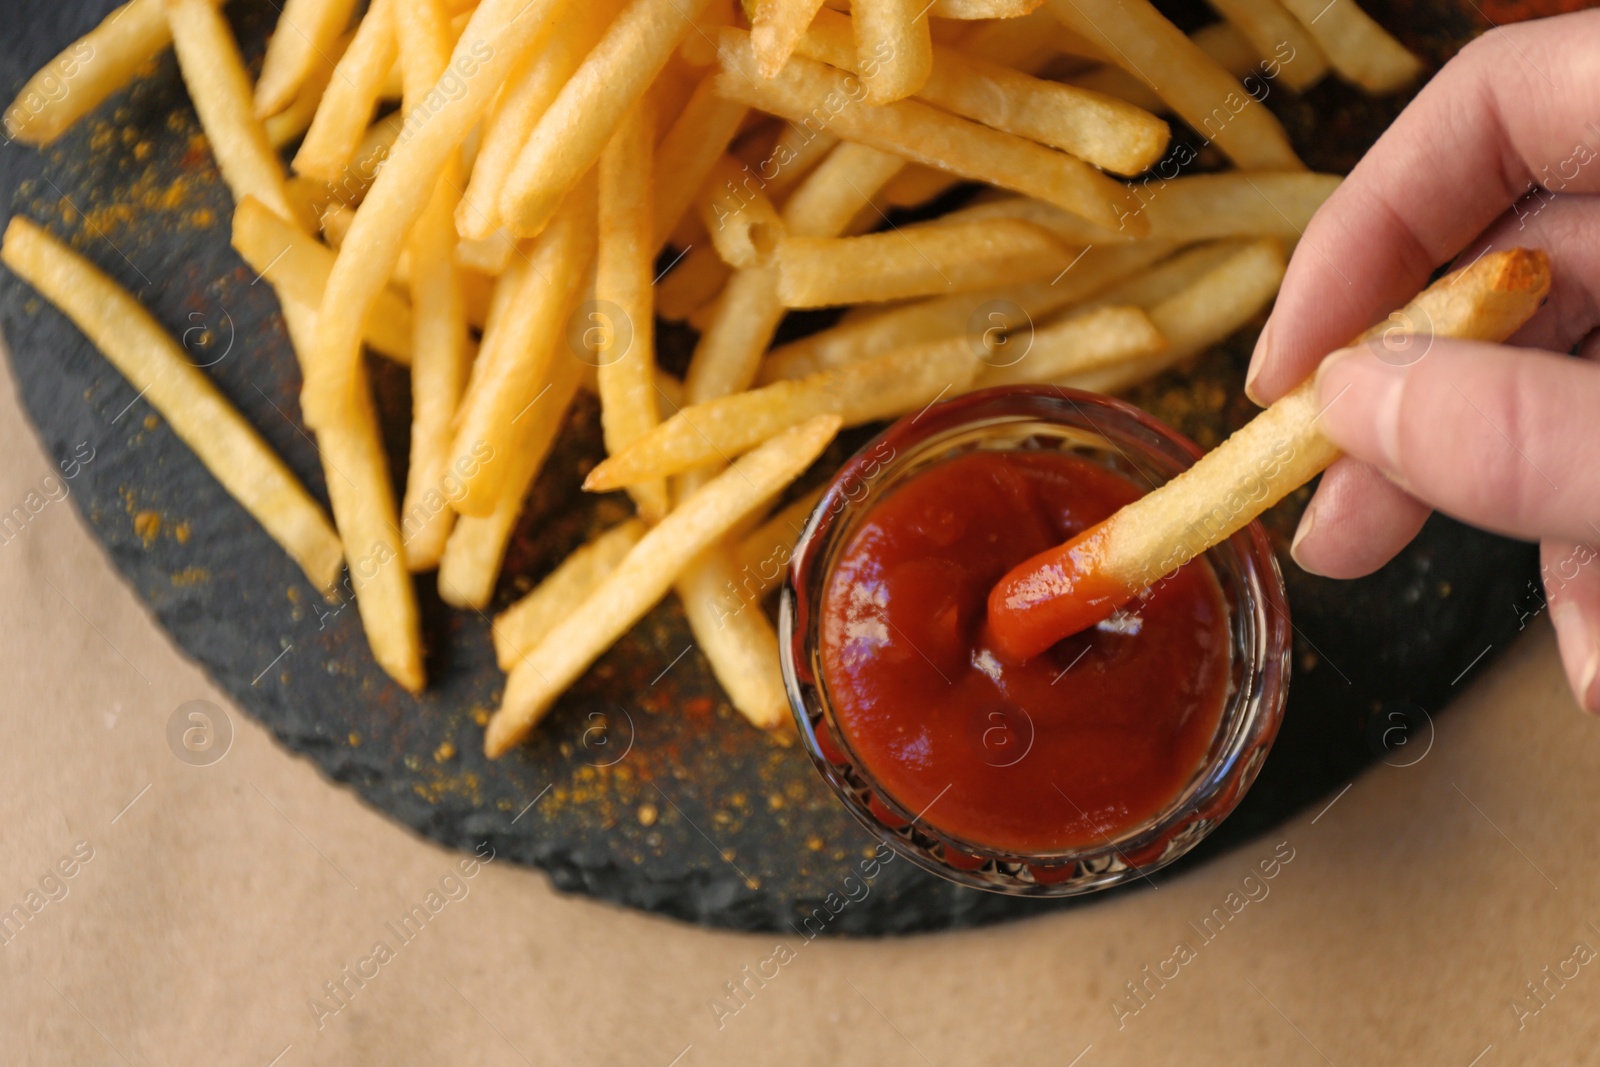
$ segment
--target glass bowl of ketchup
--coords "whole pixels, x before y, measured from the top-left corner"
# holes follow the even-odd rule
[[[833,477],[796,546],[780,607],[780,648],[785,679],[802,739],[815,765],[849,810],[884,842],[919,865],[959,884],[1019,895],[1058,896],[1086,893],[1145,876],[1189,851],[1234,808],[1256,776],[1281,722],[1289,672],[1290,624],[1282,581],[1266,532],[1257,522],[1156,583],[1106,621],[1026,661],[1008,662],[993,649],[985,620],[988,591],[1010,568],[1075,534],[1187,469],[1202,454],[1195,444],[1146,413],[1112,398],[1047,385],[975,391],[899,421],[865,446]]]

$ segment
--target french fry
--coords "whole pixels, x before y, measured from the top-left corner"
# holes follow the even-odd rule
[[[1169,114],[1172,109],[1148,84],[1121,68],[1108,63],[1072,73],[1062,79],[1064,83],[1118,99],[1153,114]],[[1203,39],[1196,35],[1197,45]],[[1217,58],[1208,49],[1207,54]]]
[[[407,516],[428,516],[404,529],[405,564],[413,573],[434,569],[440,560],[456,515],[452,508],[426,509],[426,499],[451,477],[450,456],[452,424],[468,372],[468,335],[464,297],[454,254],[457,244],[455,213],[464,177],[459,159],[450,159],[436,182],[433,195],[413,229],[408,246],[411,263],[410,292],[414,316],[410,456],[401,512]],[[404,73],[406,109],[419,107],[447,67],[452,46],[448,13],[442,0],[408,0],[394,11]]]
[[[137,71],[172,42],[163,0],[132,0],[111,11],[95,29],[72,43],[35,74],[23,86],[4,114],[7,137],[32,145],[47,146],[134,78]]]
[[[1132,186],[1139,203],[1137,213],[1147,225],[1146,239],[1183,243],[1230,237],[1276,236],[1288,240],[1297,240],[1317,210],[1342,181],[1337,175],[1306,172],[1267,172],[1233,171],[1152,180]],[[1023,219],[1048,229],[1067,244],[1089,245],[1132,239],[1126,229],[1112,233],[1085,223],[1081,218],[1038,200],[1024,197],[995,197],[947,214],[946,220]]]
[[[767,160],[762,161],[764,165],[761,176],[767,181],[766,192],[776,203],[780,203],[811,174],[842,142],[837,136],[786,122],[780,131]]]
[[[288,220],[297,218],[286,193],[284,169],[253,109],[249,77],[228,24],[212,0],[166,0],[169,24],[182,76],[222,175],[237,200],[250,195]]]
[[[1343,78],[1374,94],[1384,94],[1398,90],[1416,80],[1424,70],[1421,61],[1386,31],[1353,1],[1326,5],[1316,0],[1283,0],[1284,4],[1320,44],[1334,70]]]
[[[311,78],[317,66],[327,62],[325,58],[349,23],[356,0],[285,0],[265,54],[254,94],[256,116],[264,120],[286,109]]]
[[[905,167],[885,186],[879,199],[885,209],[914,207],[923,205],[935,199],[961,183],[963,179],[947,172],[922,165],[910,165]]]
[[[879,302],[973,290],[1050,278],[1064,271],[1078,254],[1042,228],[1021,220],[997,220],[949,224],[934,223],[863,236],[842,238],[789,237],[779,242],[773,261],[778,269],[778,295],[786,307],[820,307],[865,302]]]
[[[345,35],[336,39],[324,55],[318,57],[293,100],[286,108],[264,119],[263,123],[273,148],[280,151],[305,134],[309,129],[333,76],[335,66],[348,47],[353,35]]]
[[[663,136],[655,152],[657,164],[653,195],[654,242],[658,249],[665,243],[703,185],[712,168],[726,151],[749,109],[743,105],[723,99],[715,90],[715,74],[710,74],[701,80],[683,109]]]
[[[786,230],[774,205],[761,188],[763,183],[729,156],[724,156],[714,167],[697,199],[697,211],[720,258],[731,266],[741,268],[762,266],[770,262]]]
[[[1239,531],[1277,501],[1324,469],[1339,453],[1316,425],[1321,411],[1312,380],[1283,397],[1176,478],[1065,543],[1019,565],[999,582],[989,597],[989,620],[998,651],[1008,658],[1027,658],[1066,636],[1098,622],[1158,579]],[[1502,341],[1536,312],[1550,287],[1549,261],[1543,252],[1517,249],[1487,255],[1434,283],[1412,302],[1351,342],[1360,345],[1397,332]]]
[[[864,105],[861,79],[796,55],[773,80],[758,78],[746,33],[725,28],[720,42],[724,73],[718,76],[718,92],[817,130],[823,130],[910,160],[1032,195],[1112,229],[1135,207],[1126,188],[1075,157],[949,114],[912,99],[875,107]],[[1137,231],[1140,225],[1135,217],[1131,225]]]
[[[1116,99],[1063,84],[1039,79],[1000,65],[965,56],[959,49],[936,45],[932,72],[916,96],[940,108],[1001,130],[1068,152],[1101,168],[1124,174],[1139,174],[1161,159],[1170,137],[1166,123],[1154,115]],[[799,53],[833,66],[859,72],[848,19],[831,11],[821,11],[800,43]]]
[[[163,418],[219,482],[303,570],[314,586],[327,593],[338,580],[343,555],[338,537],[321,508],[278,457],[162,327],[119,285],[40,227],[17,215],[6,228],[0,260],[68,317]]]
[[[765,0],[756,5],[751,20],[751,41],[763,77],[773,78],[782,68],[822,6],[822,0]]]
[[[1093,309],[1032,331],[1030,335],[1011,339],[995,358],[999,360],[1012,345],[1022,350],[1012,363],[988,366],[979,376],[973,387],[984,388],[1032,382],[1051,382],[1160,352],[1168,343],[1144,310],[1128,306]]]
[[[514,312],[504,318],[502,328],[486,335],[478,360],[481,370],[462,402],[456,422],[451,466],[460,469],[481,449],[488,448],[494,458],[478,466],[475,474],[465,480],[465,489],[455,508],[463,515],[486,515],[498,506],[510,469],[519,422],[537,400],[541,389],[550,379],[549,368],[560,349],[566,349],[568,319],[595,256],[596,193],[593,181],[587,179],[572,191],[553,223],[538,240],[528,262],[515,265],[521,280],[513,302]]]
[[[503,483],[491,510],[481,515],[460,515],[451,534],[439,566],[438,587],[441,598],[451,606],[482,611],[489,607],[506,550],[529,490],[547,458],[587,368],[573,353],[563,350],[555,353],[549,364],[543,388],[520,420],[513,424],[516,434],[508,456],[478,452],[473,458],[484,464],[498,463],[505,469]]]
[[[550,37],[546,46],[530,53],[513,74],[486,126],[483,139],[457,214],[457,226],[465,239],[489,240],[501,226],[499,200],[508,177],[531,130],[603,34],[619,5],[617,0],[590,0],[572,10],[559,31]],[[501,234],[501,245],[509,242],[508,236]]]
[[[800,184],[784,205],[782,215],[785,228],[793,236],[821,238],[835,237],[844,232],[862,210],[872,212],[875,218],[882,218],[873,208],[873,199],[905,166],[903,159],[861,144],[843,143],[833,149]]]
[[[320,105],[293,162],[294,172],[336,183],[358,152],[388,75],[398,56],[398,45],[394,30],[393,7],[399,0],[373,0],[334,71]]]
[[[650,531],[584,601],[510,672],[502,704],[490,720],[485,745],[486,754],[496,759],[524,738],[550,707],[558,695],[666,593],[680,573],[701,552],[718,542],[737,524],[796,477],[825,449],[841,424],[836,416],[819,416],[789,429],[734,463],[732,467],[701,488]]]
[[[919,0],[852,0],[851,16],[854,27],[856,67],[866,85],[866,102],[876,106],[910,97],[923,88],[933,70],[933,53],[926,5]]]
[[[318,316],[314,353],[302,394],[302,411],[314,429],[331,418],[351,399],[353,371],[358,366],[360,325],[374,299],[394,270],[412,227],[428,205],[435,184],[473,126],[480,120],[502,82],[529,49],[548,31],[571,0],[485,0],[473,14],[452,55],[446,75],[452,84],[429,93],[426,102],[408,111],[407,126],[367,195],[336,260]]]
[[[1096,304],[1128,303],[1145,308],[1167,344],[1158,352],[1098,368],[1075,371],[1060,378],[1058,383],[1097,392],[1118,393],[1147,380],[1217,344],[1240,329],[1268,307],[1280,287],[1286,265],[1280,244],[1271,238],[1244,243],[1220,242],[1199,248],[1156,269],[1113,288],[1101,296]]]
[[[822,415],[838,415],[846,427],[896,416],[923,406],[946,393],[959,393],[969,385],[983,366],[967,336],[909,348],[798,380],[781,382],[687,406],[621,453],[593,468],[583,486],[588,491],[604,491],[621,488],[644,479],[690,471],[720,460],[724,462],[802,421]]]
[[[698,647],[706,657],[731,704],[754,725],[764,730],[780,730],[793,722],[782,676],[776,633],[759,605],[728,595],[736,574],[725,542],[709,546],[686,567],[675,588]]]
[[[285,297],[312,308],[319,306],[335,257],[332,251],[250,195],[239,201],[233,220],[233,245],[245,261]],[[400,294],[387,287],[380,292],[366,318],[363,338],[375,351],[406,366],[412,362],[412,307]]]
[[[556,212],[566,194],[595,163],[627,109],[636,103],[655,79],[709,0],[631,0],[542,116],[522,150],[501,194],[500,208],[506,224],[519,236],[538,235]]]
[[[1035,72],[1052,60],[1064,54],[1104,61],[1104,56],[1085,40],[1069,31],[1047,11],[1038,8],[1025,15],[985,22],[963,38],[959,46],[967,55],[1025,72]]]
[[[792,550],[823,493],[825,486],[820,486],[792,501],[739,541],[731,556],[739,595],[756,604],[780,584],[792,556]]]
[[[760,380],[763,384],[800,377],[863,360],[899,348],[955,336],[973,328],[975,319],[980,330],[1009,330],[1040,321],[1055,312],[1086,299],[1145,268],[1171,251],[1172,245],[1159,242],[1139,242],[1090,248],[1062,276],[1050,280],[915,301],[832,327],[773,350],[763,364]]]
[[[575,550],[537,586],[494,619],[492,632],[498,665],[508,673],[590,594],[610,572],[614,570],[649,529],[647,523],[631,517]]]
[[[963,20],[998,19],[1009,19],[1021,17],[1030,13],[1039,7],[1043,0],[936,0],[929,9],[929,13],[940,18]]]
[[[713,302],[734,273],[717,254],[710,243],[693,246],[684,253],[656,287],[656,311],[661,317],[670,321],[686,321],[697,311]]]
[[[420,618],[411,576],[404,564],[403,534],[397,522],[389,469],[364,366],[358,366],[353,401],[337,422],[315,431],[335,524],[342,541],[361,622],[375,662],[400,685],[416,694],[427,682],[422,660]],[[304,373],[317,311],[284,297],[283,316]]]
[[[1070,29],[1085,37],[1106,56],[1146,82],[1197,132],[1210,139],[1241,168],[1263,170],[1304,170],[1276,117],[1145,0],[1047,0],[1048,9]]]
[[[599,229],[595,289],[597,308],[592,314],[604,318],[619,312],[621,322],[598,322],[603,331],[594,350],[604,436],[608,453],[620,451],[660,422],[654,382],[655,352],[653,313],[654,234],[650,190],[655,121],[647,101],[633,108],[603,153],[599,167]],[[670,506],[665,481],[659,480],[634,486],[630,491],[641,516],[653,523],[664,517]]]
[[[1237,30],[1250,46],[1251,54],[1241,70],[1233,69],[1226,63],[1220,64],[1240,78],[1257,66],[1257,61],[1274,63],[1278,75],[1286,85],[1302,93],[1325,76],[1329,66],[1328,59],[1312,33],[1278,0],[1210,0],[1211,5]],[[1202,33],[1195,33],[1196,44],[1209,54],[1216,55],[1200,39]]]

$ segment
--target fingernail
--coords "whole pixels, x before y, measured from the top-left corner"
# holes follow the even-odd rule
[[[1256,391],[1256,384],[1270,346],[1270,337],[1272,329],[1272,321],[1269,316],[1259,335],[1252,354],[1244,386],[1247,397],[1260,406],[1267,406]]]
[[[1301,569],[1309,573],[1321,576],[1322,572],[1307,564],[1300,554],[1300,550],[1303,542],[1315,526],[1317,506],[1315,498],[1303,513],[1290,546],[1290,555]]]
[[[1337,441],[1346,434],[1376,446],[1385,467],[1391,471],[1399,468],[1400,405],[1404,383],[1404,370],[1380,362],[1365,348],[1339,350],[1331,354],[1319,365],[1315,379],[1323,430]]]
[[[1563,665],[1571,687],[1581,706],[1591,714],[1600,714],[1600,692],[1596,691],[1596,679],[1600,672],[1600,646],[1597,642],[1594,627],[1577,605],[1569,602],[1556,602],[1551,605],[1551,618],[1555,628]]]

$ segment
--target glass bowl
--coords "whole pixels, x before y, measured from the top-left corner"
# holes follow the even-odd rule
[[[948,834],[923,815],[903,809],[855,754],[835,717],[820,654],[821,605],[834,564],[871,507],[931,463],[976,449],[1058,449],[1094,460],[1140,484],[1161,485],[1192,465],[1202,454],[1196,445],[1147,413],[1113,398],[1052,386],[1020,386],[976,392],[936,405],[890,426],[853,456],[832,479],[795,547],[780,604],[779,640],[784,678],[803,744],[820,773],[854,816],[891,848],[929,871],[962,885],[1015,895],[1064,896],[1091,892],[1141,877],[1183,856],[1232,811],[1256,777],[1281,722],[1288,681],[1291,629],[1282,579],[1266,532],[1257,521],[1206,553],[1229,608],[1232,653],[1230,690],[1206,757],[1176,797],[1152,818],[1098,844],[1045,853],[1008,853]]]

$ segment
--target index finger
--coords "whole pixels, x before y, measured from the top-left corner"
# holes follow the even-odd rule
[[[1247,389],[1258,402],[1271,402],[1304,380],[1323,356],[1378,320],[1424,286],[1429,276],[1538,183],[1555,192],[1600,192],[1600,123],[1600,84],[1587,43],[1600,29],[1600,11],[1588,11],[1495,30],[1469,45],[1423,89],[1313,218],[1296,250],[1275,307],[1257,345]]]

